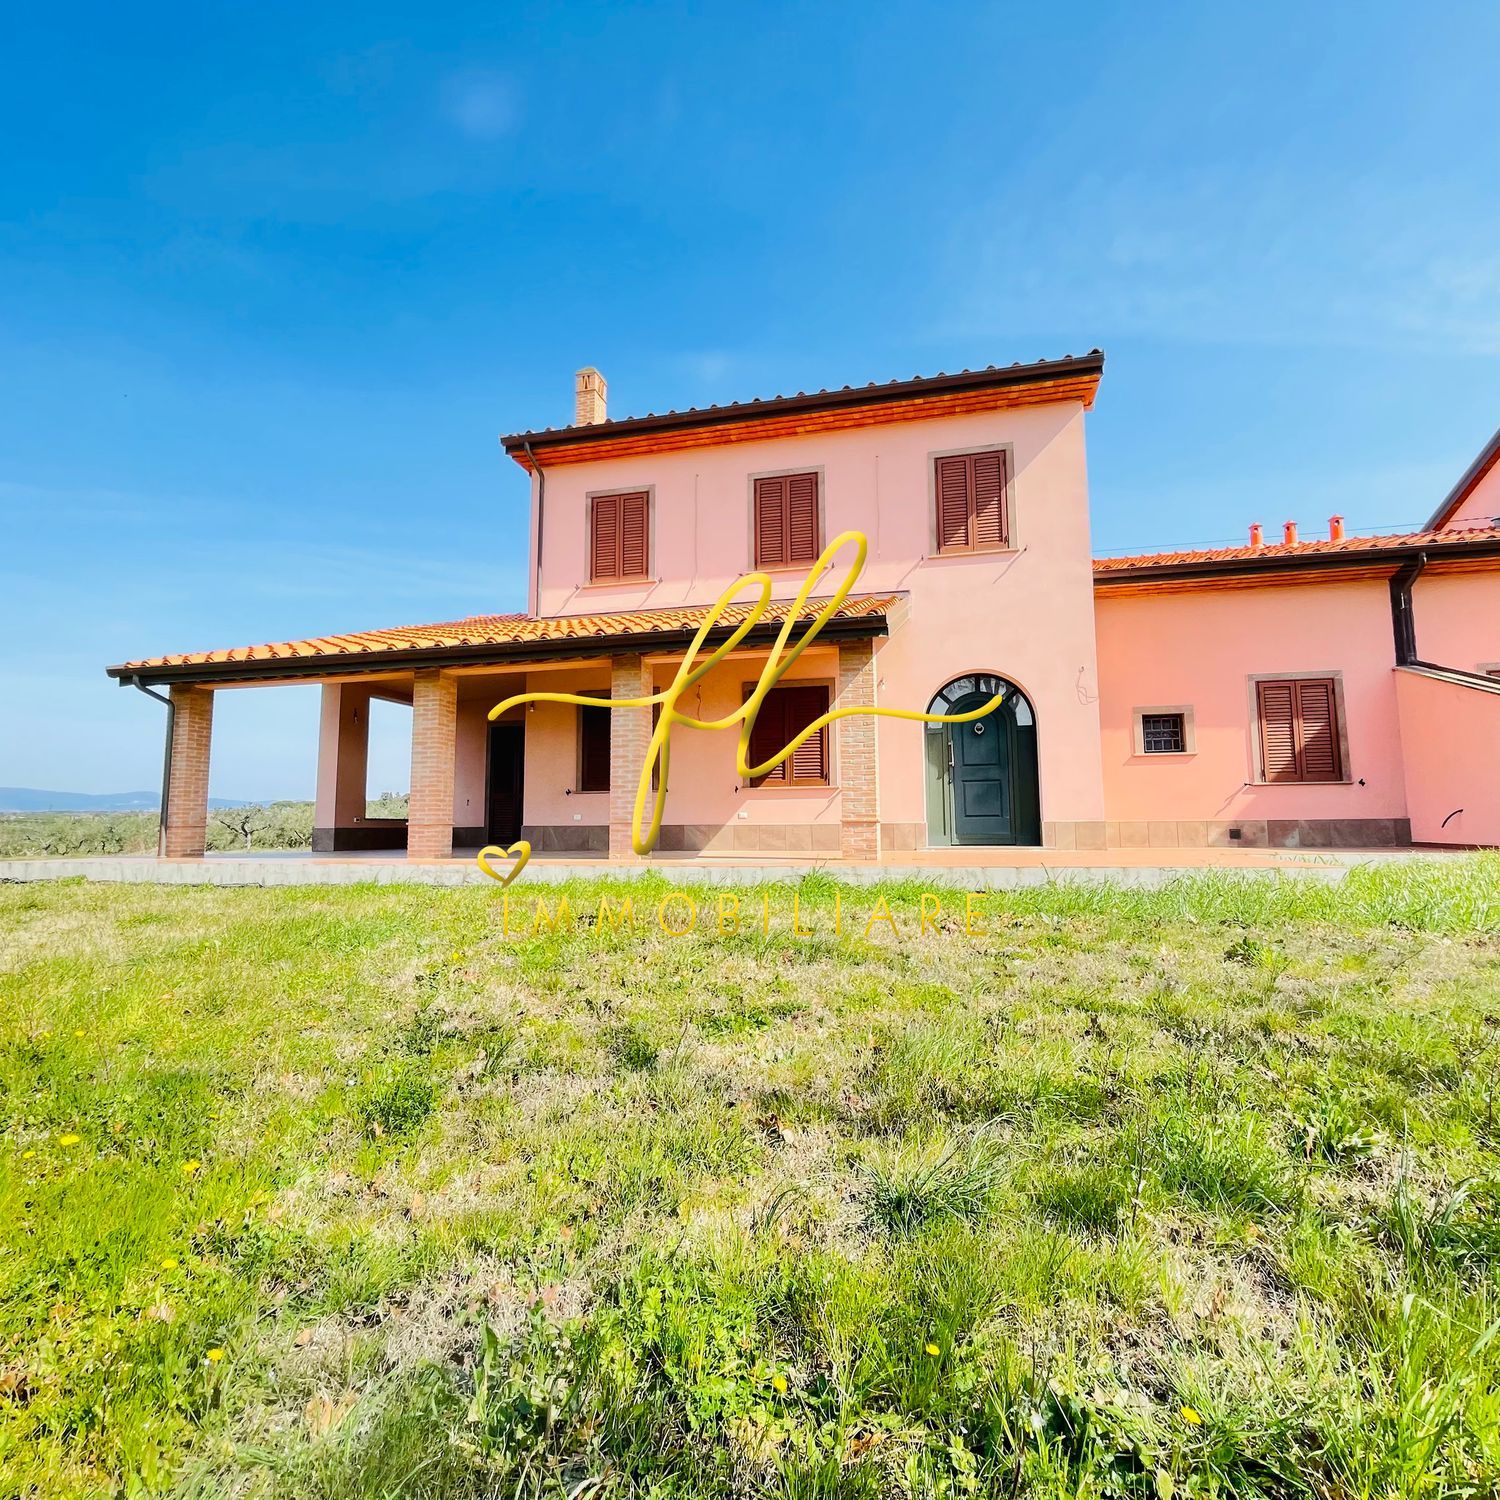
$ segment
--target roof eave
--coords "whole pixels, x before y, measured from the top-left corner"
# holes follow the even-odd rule
[[[1441,530],[1461,507],[1488,472],[1500,461],[1500,429],[1499,428],[1426,523],[1426,530]]]
[[[138,666],[126,663],[105,668],[107,675],[127,687],[139,682],[149,685],[202,685],[271,680],[347,677],[423,667],[494,666],[587,658],[619,651],[652,652],[682,648],[692,643],[700,627],[696,625],[678,630],[581,636],[570,639],[391,650],[208,663],[191,662]],[[855,639],[888,634],[891,615],[899,605],[890,610],[853,617],[829,619],[819,631],[818,640]],[[746,646],[772,645],[784,622],[775,620],[753,628],[743,639]],[[732,634],[736,626],[724,626],[709,633],[708,644],[720,644]]]
[[[741,403],[719,408],[708,408],[506,435],[500,441],[509,456],[521,457],[526,447],[587,445],[630,435],[730,425],[771,416],[801,412],[845,409],[955,391],[1021,386],[1056,379],[1059,375],[1102,376],[1105,355],[1096,349],[1087,354],[1002,368],[918,378],[912,380]]]
[[[1459,540],[1463,533],[1455,533],[1453,543],[1432,542],[1360,551],[1332,551],[1292,557],[1209,559],[1099,571],[1094,572],[1095,587],[1120,583],[1149,582],[1220,576],[1262,577],[1311,571],[1363,569],[1372,571],[1410,561],[1424,555],[1429,559],[1455,556],[1476,557],[1500,556],[1500,540],[1479,543]]]

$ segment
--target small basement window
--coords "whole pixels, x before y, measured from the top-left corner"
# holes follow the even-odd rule
[[[1195,753],[1192,709],[1184,706],[1139,708],[1134,711],[1134,754],[1138,756],[1181,755]]]
[[[1143,715],[1142,727],[1143,753],[1150,754],[1182,753],[1185,748],[1184,716],[1175,714]]]

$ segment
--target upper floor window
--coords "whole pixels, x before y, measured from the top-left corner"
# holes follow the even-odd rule
[[[1284,679],[1258,679],[1255,684],[1260,751],[1260,776],[1265,782],[1331,782],[1343,779],[1342,734],[1337,680],[1331,676]]]
[[[628,493],[597,495],[591,499],[589,551],[590,578],[591,582],[610,582],[643,579],[649,577],[649,496],[645,490]]]
[[[819,479],[816,472],[761,477],[754,479],[753,524],[755,566],[762,569],[782,567],[815,561],[819,553]]]
[[[1003,549],[1009,545],[1007,453],[997,450],[941,457],[935,459],[934,481],[937,552],[958,553]]]

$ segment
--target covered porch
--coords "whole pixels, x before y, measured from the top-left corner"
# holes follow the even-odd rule
[[[160,857],[197,860],[205,855],[215,699],[219,693],[297,682],[318,685],[321,695],[312,855],[420,862],[470,859],[479,846],[528,840],[537,859],[631,862],[634,802],[652,731],[653,708],[588,709],[552,702],[521,703],[491,721],[494,705],[521,694],[559,692],[607,700],[650,696],[671,684],[704,611],[683,609],[547,621],[504,615],[428,628],[437,638],[377,651],[367,637],[345,637],[111,667],[123,685],[139,685],[170,702]],[[742,781],[735,767],[736,731],[673,730],[668,791],[657,853],[678,858],[756,855],[871,861],[881,856],[875,719],[854,717],[826,727],[819,747],[760,784]],[[875,648],[894,600],[849,599],[784,680],[810,714],[829,708],[875,706]],[[408,705],[411,712],[409,811],[406,820],[370,817],[366,804],[371,704],[380,700]],[[680,708],[695,718],[717,719],[734,712],[760,675],[781,619],[772,616],[687,694]],[[727,615],[709,645],[725,640],[738,620]]]

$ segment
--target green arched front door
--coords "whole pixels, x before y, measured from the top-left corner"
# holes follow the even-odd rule
[[[949,683],[929,704],[929,713],[958,714],[969,713],[1004,690],[1005,696],[1000,708],[970,723],[930,726],[928,732],[928,809],[929,843],[961,845],[1039,845],[1040,829],[1035,720],[1029,703],[1016,687],[991,674],[974,674]]]

